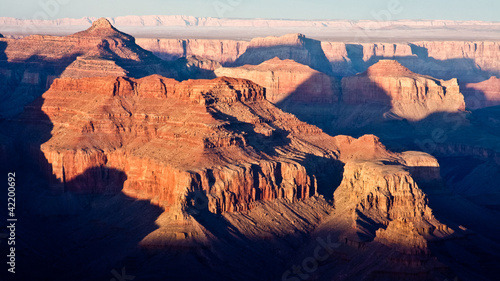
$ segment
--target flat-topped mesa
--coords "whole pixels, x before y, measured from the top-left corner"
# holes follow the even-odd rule
[[[257,65],[246,65],[239,67],[229,67],[219,68],[214,71],[217,76],[225,76],[248,79],[266,88],[266,97],[273,103],[277,104],[281,102],[330,103],[338,102],[338,83],[336,79],[313,69],[306,65],[301,64],[290,59],[282,60],[277,57]]]
[[[91,27],[84,31],[79,32],[69,36],[70,37],[92,37],[105,38],[109,37],[116,38],[129,41],[135,41],[134,37],[133,37],[118,30],[110,23],[108,19],[104,18],[101,18],[95,21],[94,21]]]
[[[334,193],[335,208],[349,220],[353,227],[350,234],[346,234],[346,239],[358,242],[365,242],[379,236],[387,238],[398,235],[392,227],[387,228],[387,232],[380,233],[380,228],[391,224],[401,219],[409,223],[402,226],[402,232],[409,231],[415,231],[416,235],[421,238],[416,238],[414,242],[420,247],[425,248],[424,244],[416,243],[424,240],[422,238],[430,239],[437,237],[443,237],[452,232],[447,226],[439,222],[434,216],[428,204],[428,200],[426,195],[415,181],[413,175],[407,167],[395,165],[387,165],[380,161],[351,161],[344,166],[343,180]],[[403,242],[403,249],[407,246]],[[358,241],[359,237],[365,237]],[[395,241],[394,246],[398,246]]]
[[[180,83],[179,88],[185,85],[192,88],[195,92],[200,93],[204,98],[207,104],[215,102],[223,102],[230,103],[238,101],[243,102],[250,102],[254,101],[265,100],[265,89],[249,80],[226,77],[220,77],[212,80],[188,80]]]
[[[249,49],[250,48],[280,46],[301,46],[305,45],[306,36],[300,33],[295,33],[293,34],[287,34],[279,37],[275,36],[270,36],[262,38],[255,38],[250,41]]]
[[[396,61],[392,60],[382,60],[369,68],[366,72],[354,76],[342,78],[343,101],[348,104],[376,104],[387,107],[391,113],[408,120],[417,121],[427,117],[433,113],[442,112],[455,112],[465,110],[465,104],[463,95],[461,94],[457,79],[452,79],[447,81],[438,79],[428,76],[418,74],[411,71]]]

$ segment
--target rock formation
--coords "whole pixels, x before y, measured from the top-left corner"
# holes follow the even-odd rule
[[[0,87],[0,93],[5,101],[0,104],[3,115],[12,115],[21,111],[23,106],[29,103],[43,93],[56,77],[88,77],[113,75],[120,76],[142,77],[150,74],[157,73],[172,77],[177,76],[162,61],[151,53],[136,45],[133,37],[117,30],[105,19],[98,19],[89,29],[69,36],[63,37],[33,35],[22,39],[0,39],[0,46],[5,46],[3,52],[0,57],[1,79],[5,81]]]
[[[487,79],[493,74],[500,75],[500,66],[498,62],[500,57],[499,42],[481,41],[422,41],[407,43],[350,43],[321,41],[321,52],[315,53],[324,55],[331,66],[319,69],[310,64],[310,60],[299,61],[298,58],[302,56],[278,56],[282,59],[292,59],[322,71],[326,69],[335,75],[343,77],[366,71],[368,67],[383,59],[392,59],[397,60],[405,66],[417,73],[447,80],[454,78],[458,78],[460,82],[477,82]],[[189,55],[193,55],[217,61],[223,64],[231,64],[244,54],[247,48],[256,43],[257,39],[253,43],[245,41],[231,40],[185,39],[158,39],[140,38],[136,41],[144,48],[151,51],[156,55],[167,60],[172,60]],[[278,55],[274,53],[265,58],[256,61],[248,59],[245,63],[257,64]],[[291,34],[284,37],[292,37]],[[264,41],[263,37],[258,41]],[[276,42],[280,41],[275,38]]]
[[[344,169],[344,177],[341,184],[334,193],[335,208],[348,212],[353,221],[354,229],[373,239],[373,230],[369,227],[377,228],[388,224],[392,221],[403,219],[407,222],[411,222],[421,235],[435,235],[434,231],[438,232],[444,228],[434,217],[428,205],[426,196],[411,176],[410,172],[400,166],[392,166],[374,162],[359,161],[347,163]]]
[[[307,65],[316,70],[329,74],[331,73],[331,66],[324,54],[320,41],[307,38],[302,34],[288,34],[280,37],[269,37],[252,39],[244,53],[235,61],[234,65],[239,66],[245,65],[247,64],[256,65],[276,57],[283,60],[290,59],[305,65]]]
[[[98,184],[89,184],[97,174],[87,173],[90,178],[75,179],[85,171],[94,167],[106,167],[124,171],[128,178],[123,188],[124,192],[139,198],[148,198],[168,209],[188,208],[189,198],[205,198],[206,208],[215,213],[248,209],[253,201],[286,198],[292,201],[316,194],[316,183],[302,164],[278,149],[293,149],[294,138],[286,135],[317,135],[327,138],[319,129],[300,122],[292,116],[282,113],[265,100],[263,89],[249,81],[224,78],[213,80],[191,80],[180,83],[174,80],[156,76],[150,76],[138,80],[130,78],[62,78],[55,81],[49,91],[44,94],[42,110],[54,124],[53,137],[40,148],[49,164],[44,168],[69,190],[88,192],[94,191],[103,192],[116,190],[121,187],[113,185],[114,179],[107,176]],[[307,152],[319,154],[324,153],[311,145]],[[329,158],[335,162],[335,150],[331,150]],[[32,116],[35,109],[30,107],[25,114]]]
[[[334,78],[303,65],[292,60],[283,60],[276,58],[262,63],[256,66],[248,65],[231,68],[219,68],[214,72],[219,77],[223,76],[248,79],[266,88],[266,96],[269,101],[276,104],[284,102],[313,103],[332,103],[338,101],[339,93],[337,82]]]
[[[150,51],[157,56],[165,60],[175,60],[182,57],[193,56],[213,60],[222,64],[232,63],[245,52],[250,42],[243,41],[223,40],[186,39],[163,39],[137,38],[136,43],[145,49]]]
[[[465,98],[466,107],[472,109],[476,109],[500,105],[500,79],[496,77],[492,76],[491,78],[485,81],[477,83],[467,83],[462,91],[463,91]]]
[[[357,75],[353,77],[346,77],[342,79],[343,101],[348,104],[378,104],[391,107],[391,111],[398,116],[410,120],[420,120],[435,112],[454,112],[465,109],[465,105],[463,96],[460,92],[457,79],[446,81],[435,79],[431,77],[415,74],[396,61],[392,60],[382,60],[369,68],[366,72]]]
[[[178,80],[197,79],[212,79],[216,77],[215,70],[221,67],[221,64],[215,61],[195,56],[188,56],[179,59],[173,62],[170,66],[174,71]]]
[[[332,182],[331,177],[340,171],[341,162],[375,159],[387,159],[399,165],[406,165],[405,156],[387,151],[375,136],[366,136],[357,140],[346,136],[330,137],[316,127],[301,122],[292,115],[282,112],[266,100],[263,88],[247,80],[230,78],[218,78],[214,80],[192,80],[181,82],[155,75],[139,79],[123,77],[64,78],[56,79],[49,90],[36,102],[27,108],[21,119],[36,123],[40,114],[46,114],[54,126],[50,139],[41,145],[40,162],[48,175],[52,175],[54,187],[81,192],[115,192],[123,188],[123,192],[137,198],[149,199],[181,218],[184,212],[206,210],[215,213],[248,210],[255,201],[285,198],[291,201],[308,198],[318,193],[318,188],[327,189]],[[105,170],[123,171],[127,178],[121,187],[119,174],[109,174]]]

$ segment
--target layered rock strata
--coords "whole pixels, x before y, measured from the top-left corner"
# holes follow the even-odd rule
[[[89,29],[64,37],[32,35],[22,39],[0,39],[0,78],[3,82],[0,86],[0,94],[5,102],[0,103],[2,115],[10,116],[20,112],[23,106],[28,104],[48,89],[55,78],[60,77],[71,77],[78,78],[114,75],[121,76],[141,77],[157,73],[170,77],[177,75],[160,59],[137,45],[133,37],[117,30],[105,19],[100,19],[95,21]]]
[[[460,91],[457,79],[445,81],[413,73],[396,61],[392,60],[383,60],[370,67],[365,72],[352,77],[346,77],[342,79],[343,101],[348,104],[379,104],[385,106],[391,107],[392,113],[409,120],[420,120],[428,116],[433,113],[442,112],[455,112],[465,110],[465,105],[464,98]]]
[[[331,103],[338,102],[339,96],[339,86],[336,79],[292,60],[283,60],[276,58],[264,62],[256,66],[252,65],[247,65],[239,67],[230,67],[220,68],[215,71],[216,76],[223,76],[248,79],[266,88],[266,96],[268,100],[275,104],[288,101],[306,103]]]
[[[283,198],[293,201],[316,195],[320,186],[324,189],[333,183],[333,176],[341,171],[342,163],[356,160],[385,159],[399,165],[406,165],[405,155],[388,152],[375,136],[367,136],[357,139],[345,136],[330,137],[316,127],[301,122],[292,115],[282,112],[266,100],[263,88],[247,80],[230,78],[218,78],[214,80],[190,80],[181,82],[155,75],[139,79],[123,77],[65,78],[57,79],[41,99],[27,108],[24,116],[41,120],[45,114],[53,126],[50,139],[41,145],[41,162],[47,174],[53,175],[53,183],[67,190],[86,192],[115,192],[122,190],[133,197],[149,199],[180,216],[185,211],[191,210],[218,213],[248,210],[255,201]],[[113,173],[108,171],[121,171],[124,173]]]

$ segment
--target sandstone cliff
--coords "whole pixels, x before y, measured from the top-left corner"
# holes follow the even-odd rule
[[[456,79],[445,81],[432,78],[432,77],[419,75],[412,72],[397,62],[392,60],[383,60],[372,66],[365,72],[352,77],[346,77],[342,79],[343,101],[348,104],[378,104],[391,107],[391,111],[399,117],[411,120],[420,120],[435,112],[454,112],[465,109],[465,105],[463,96],[460,92],[458,83]]]
[[[43,96],[43,105],[38,102],[27,108],[23,116],[36,116],[40,106],[42,114],[47,115],[54,127],[50,139],[41,145],[40,161],[46,173],[54,176],[53,184],[61,183],[65,189],[83,192],[115,192],[123,188],[123,192],[137,198],[149,199],[180,217],[190,210],[218,213],[247,210],[257,201],[284,198],[293,201],[310,197],[327,190],[341,170],[342,162],[365,159],[386,159],[405,166],[405,155],[388,152],[375,136],[368,136],[358,139],[342,136],[330,137],[316,127],[301,122],[292,115],[282,112],[266,100],[263,88],[247,80],[230,78],[218,78],[214,80],[192,80],[181,82],[159,76],[149,76],[141,79],[123,77],[65,78],[57,79]],[[127,177],[122,187],[118,175],[103,172],[110,169],[124,172]]]
[[[333,103],[338,101],[339,93],[339,86],[334,78],[303,65],[292,60],[282,60],[277,57],[271,60],[266,61],[256,66],[248,65],[231,68],[229,67],[216,69],[215,73],[218,77],[223,76],[248,79],[266,88],[266,98],[273,103],[277,104],[285,102],[316,103]]]
[[[245,52],[250,42],[243,41],[223,40],[184,39],[161,39],[137,38],[136,41],[141,47],[152,52],[157,56],[165,60],[174,60],[182,57],[195,56],[216,61],[222,64],[232,63]]]
[[[412,267],[419,267],[430,257],[430,251],[427,244],[428,240],[443,239],[454,232],[436,219],[429,207],[428,199],[413,178],[409,170],[401,166],[393,166],[378,162],[355,161],[347,163],[344,169],[344,175],[341,185],[334,191],[334,202],[336,211],[343,216],[339,221],[345,220],[346,224],[351,226],[340,236],[345,243],[359,248],[374,240],[383,244],[403,255],[396,260],[388,259],[393,266],[400,266],[404,264],[407,270]]]
[[[303,54],[296,52],[286,56],[282,54],[281,59],[292,59],[322,71],[327,70],[338,76],[347,76],[366,71],[368,67],[383,59],[392,59],[397,60],[414,72],[424,75],[429,75],[441,79],[447,79],[458,78],[460,82],[477,82],[488,79],[492,75],[500,75],[499,52],[499,42],[485,41],[419,41],[408,43],[350,43],[322,41],[320,48],[311,49],[312,56],[325,57],[331,67],[327,67],[317,68],[310,64],[311,60],[305,59]],[[265,38],[254,39],[254,43],[236,40],[181,39],[155,39],[141,38],[136,41],[144,48],[151,51],[156,55],[164,59],[171,60],[190,55],[194,55],[217,61],[223,64],[231,64],[244,54],[247,49],[258,41],[263,42]],[[254,54],[252,59],[248,58],[243,64],[258,64],[266,60],[271,59],[279,54],[275,52],[262,59]],[[267,39],[286,46],[297,40],[284,41],[277,36],[272,39]],[[294,36],[288,35],[283,37],[289,38]],[[286,48],[281,49],[286,53]]]
[[[303,135],[310,135],[312,144],[319,142],[314,136],[329,139],[319,129],[301,122],[290,115],[282,113],[265,100],[263,89],[249,81],[224,78],[213,80],[190,80],[182,83],[155,75],[137,80],[130,78],[86,78],[80,79],[66,78],[55,80],[51,88],[43,96],[44,101],[42,109],[54,125],[51,139],[42,145],[41,149],[48,163],[45,170],[65,185],[65,189],[87,192],[112,192],[120,188],[111,176],[104,176],[99,184],[90,184],[104,167],[125,171],[127,178],[122,191],[138,198],[147,198],[160,205],[178,212],[184,209],[203,206],[189,206],[190,198],[203,198],[207,209],[214,213],[247,210],[254,201],[286,198],[291,201],[315,195],[317,186],[313,170],[306,170],[300,159],[310,154],[326,155],[335,164],[335,146],[330,144],[330,150],[320,149],[313,145],[302,144]],[[96,174],[87,173],[89,178],[78,178],[83,172],[96,167]],[[34,108],[29,108],[25,115],[33,115]]]

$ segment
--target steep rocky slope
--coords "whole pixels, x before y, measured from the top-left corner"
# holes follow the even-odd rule
[[[214,80],[192,80],[181,82],[159,76],[149,76],[141,79],[105,77],[75,79],[71,78],[57,79],[39,101],[28,107],[22,118],[26,120],[40,119],[40,114],[46,114],[53,125],[50,139],[41,145],[40,162],[48,175],[53,175],[53,188],[84,192],[115,192],[121,189],[119,177],[103,171],[111,169],[125,172],[126,178],[122,190],[133,197],[149,199],[181,217],[200,200],[211,213],[248,210],[255,201],[283,198],[293,201],[307,198],[334,188],[333,183],[340,178],[342,162],[364,159],[384,159],[398,165],[417,165],[404,160],[409,156],[388,152],[373,135],[356,140],[346,136],[330,137],[317,128],[299,121],[292,115],[284,113],[265,100],[264,89],[246,79],[218,78]]]
[[[96,167],[108,167],[124,171],[128,178],[123,187],[124,192],[140,198],[149,198],[168,209],[173,208],[180,212],[192,196],[203,196],[210,211],[215,213],[248,209],[253,201],[286,198],[290,200],[305,198],[316,194],[316,180],[308,174],[300,159],[312,155],[325,153],[335,162],[335,149],[327,152],[314,146],[296,153],[302,154],[288,157],[286,151],[294,149],[296,139],[286,137],[289,133],[318,135],[324,137],[319,129],[300,122],[292,116],[278,114],[278,110],[265,101],[263,89],[247,80],[219,79],[210,81],[196,80],[181,83],[158,76],[151,76],[138,80],[127,78],[60,79],[55,81],[50,90],[44,94],[42,110],[54,124],[53,137],[40,148],[48,161],[47,171],[54,174],[57,182],[63,182],[66,189],[85,192],[94,191],[104,192],[118,189],[111,176],[101,184],[89,185],[95,175],[90,173],[87,178],[74,179],[87,170]],[[26,116],[34,114],[28,109]],[[282,145],[283,151],[274,146]],[[137,169],[142,166],[148,169]]]
[[[412,72],[397,62],[392,60],[383,60],[368,68],[367,72],[351,77],[346,77],[342,79],[343,101],[348,104],[379,104],[391,107],[391,111],[399,117],[411,120],[420,120],[436,112],[455,112],[461,110],[465,110],[464,98],[459,89],[458,81],[455,79],[448,81],[438,80],[428,76],[419,75]]]
[[[215,73],[218,77],[223,76],[248,79],[266,88],[266,96],[268,100],[275,104],[289,101],[307,103],[330,103],[337,102],[339,98],[339,85],[335,78],[331,77],[292,60],[283,60],[276,58],[264,62],[256,66],[248,65],[231,68],[229,67],[216,69]]]

